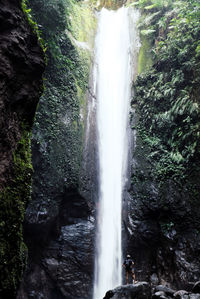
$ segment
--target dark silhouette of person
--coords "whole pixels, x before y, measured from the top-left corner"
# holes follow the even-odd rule
[[[123,264],[124,269],[125,267],[126,277],[126,284],[129,284],[129,276],[132,277],[133,281],[133,283],[137,283],[135,276],[134,269],[134,264],[133,260],[132,260],[130,255],[127,255],[127,256]]]

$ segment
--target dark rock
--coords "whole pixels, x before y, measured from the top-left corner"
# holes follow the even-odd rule
[[[78,223],[62,226],[61,227],[59,235],[56,239],[51,241],[48,246],[44,248],[42,255],[38,257],[36,252],[31,253],[36,256],[35,260],[29,262],[29,266],[26,272],[18,295],[18,299],[23,299],[29,297],[34,292],[36,297],[42,294],[43,298],[54,298],[87,299],[92,297],[92,290],[91,286],[93,282],[94,239],[94,224],[90,221],[80,221]]]
[[[85,198],[82,197],[77,190],[66,190],[63,196],[56,199],[54,203],[48,200],[41,202],[36,201],[32,201],[28,207],[25,216],[25,222],[24,229],[26,241],[29,247],[37,247],[38,243],[39,246],[44,245],[48,242],[50,234],[54,233],[57,234],[57,229],[59,229],[59,226],[63,226],[76,223],[84,219],[88,219],[91,213],[89,205]]]
[[[192,293],[200,293],[200,281],[196,282],[192,289]]]
[[[0,4],[0,75],[0,113],[1,145],[0,149],[2,158],[0,162],[0,186],[4,185],[8,179],[11,170],[12,158],[13,160],[12,154],[21,136],[20,122],[23,121],[30,125],[33,123],[33,119],[38,101],[42,91],[42,74],[44,70],[44,55],[35,35],[29,25],[21,9],[21,1],[16,1],[2,0]]]
[[[199,224],[199,206],[198,202],[191,199],[191,194],[184,185],[181,189],[174,181],[169,180],[162,183],[162,188],[151,176],[151,165],[146,157],[149,155],[148,149],[143,143],[139,136],[136,140],[136,146],[133,152],[132,165],[132,184],[129,191],[129,199],[127,207],[127,218],[124,217],[124,231],[126,234],[127,246],[126,251],[130,252],[134,258],[135,264],[135,271],[137,279],[141,280],[150,281],[152,273],[156,273],[160,283],[169,285],[173,289],[185,289],[191,291],[190,281],[197,281],[199,278],[200,260],[199,249],[200,245]]]
[[[188,298],[186,297],[190,294],[186,291],[184,290],[180,290],[174,293],[174,295],[175,298]]]
[[[38,108],[33,129],[32,145],[33,177],[32,200],[27,209],[24,224],[24,232],[29,251],[28,268],[26,272],[20,289],[19,298],[25,298],[31,294],[35,294],[36,299],[42,293],[45,299],[56,298],[91,298],[94,267],[94,227],[93,222],[94,204],[97,194],[93,180],[97,180],[95,162],[93,158],[95,154],[94,148],[96,129],[95,125],[88,124],[90,128],[85,128],[86,120],[86,105],[91,115],[87,117],[93,119],[93,112],[86,103],[89,72],[89,60],[82,57],[66,31],[70,31],[69,24],[66,19],[75,12],[76,4],[71,5],[71,1],[29,0],[33,16],[41,26],[42,34],[47,47],[48,62],[45,74],[45,91],[41,98],[40,104]],[[87,131],[87,146],[84,142],[84,131]],[[93,98],[91,104],[95,107]],[[44,283],[40,278],[44,276]],[[72,70],[71,65],[76,66]],[[93,129],[91,134],[91,125]]]
[[[114,296],[114,292],[110,290],[111,291],[108,291],[103,299],[109,299],[113,297]]]
[[[14,298],[26,264],[27,249],[23,241],[22,227],[24,216],[24,210],[30,198],[31,176],[32,172],[31,165],[30,142],[30,134],[37,105],[43,89],[42,75],[45,67],[44,60],[44,54],[36,36],[34,32],[22,10],[22,1],[18,0],[1,0],[0,3],[0,133],[0,221],[1,225],[0,234],[0,252],[1,257],[0,270],[0,298]]]
[[[107,292],[105,297],[103,298],[106,299],[110,299],[108,298],[117,299],[146,299],[151,298],[150,286],[149,285],[147,282],[140,282],[134,285],[129,285],[121,286],[116,288],[111,291]]]
[[[173,295],[175,292],[175,290],[173,290],[167,287],[162,285],[157,285],[159,286],[156,286],[155,290],[157,291],[161,291],[167,294],[168,295],[173,296]]]

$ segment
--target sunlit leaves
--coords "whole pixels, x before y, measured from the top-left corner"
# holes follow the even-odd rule
[[[135,88],[135,94],[138,105],[138,111],[141,116],[140,121],[140,128],[143,127],[142,134],[144,140],[151,150],[149,157],[155,163],[157,176],[176,176],[186,171],[187,167],[199,159],[200,149],[200,66],[200,5],[196,0],[184,1],[174,1],[176,14],[165,27],[163,22],[169,19],[161,16],[160,20],[156,21],[160,28],[165,28],[167,35],[165,40],[161,36],[157,46],[156,60],[154,66],[147,72],[140,75],[137,80]],[[160,32],[157,32],[158,36],[155,38],[159,38]],[[154,28],[152,23],[150,28]]]

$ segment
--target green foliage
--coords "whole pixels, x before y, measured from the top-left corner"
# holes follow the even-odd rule
[[[200,77],[200,62],[198,54],[200,28],[199,19],[200,7],[198,1],[192,1],[186,2],[184,0],[178,8],[177,16],[170,21],[170,29],[166,39],[159,43],[158,50],[156,54],[154,66],[146,72],[138,76],[135,86],[135,100],[138,104],[139,114],[143,116],[140,119],[139,126],[140,134],[145,142],[149,147],[151,152],[149,158],[154,164],[155,177],[158,179],[174,178],[175,179],[186,178],[190,171],[199,164],[200,144],[200,89],[199,85]]]
[[[136,7],[144,10],[145,11],[152,11],[150,12],[157,10],[167,9],[172,6],[173,1],[171,0],[141,0],[137,1],[129,1],[132,2],[132,5],[136,6]]]
[[[139,74],[144,70],[146,70],[151,66],[153,62],[153,58],[157,53],[158,43],[165,39],[166,35],[168,31],[168,25],[174,14],[172,9],[174,6],[172,1],[156,0],[142,0],[138,1],[128,1],[129,5],[135,6],[135,7],[140,9],[141,15],[138,26],[140,33],[141,45],[139,54],[138,69]]]
[[[0,227],[0,257],[1,261],[0,266],[0,295],[3,298],[13,298],[13,294],[15,294],[19,285],[26,263],[27,249],[23,241],[22,223],[23,223],[25,208],[30,199],[32,170],[31,160],[30,139],[30,134],[23,126],[22,131],[22,136],[16,150],[13,155],[13,179],[8,183],[9,187],[7,187],[1,192],[0,199],[0,220],[1,218]]]
[[[84,1],[66,0],[32,0],[31,3],[35,18],[40,25],[44,39],[48,46],[47,52],[48,58],[48,63],[45,75],[45,91],[40,101],[34,124],[32,145],[34,158],[33,160],[34,166],[37,171],[33,177],[33,195],[40,203],[47,204],[47,199],[56,205],[56,201],[61,198],[63,193],[66,188],[78,188],[79,173],[81,164],[82,146],[84,126],[84,119],[86,104],[86,93],[88,85],[91,60],[89,50],[78,46],[86,42],[86,38],[90,39],[89,35],[95,28],[95,22],[90,7]]]
[[[86,42],[90,45],[93,45],[94,39],[94,30],[96,27],[96,19],[94,15],[93,9],[91,9],[91,6],[84,2],[80,2],[79,5],[71,5],[69,13],[69,8],[66,9],[66,12],[69,17],[68,18],[67,28],[72,34],[75,39],[76,40],[80,42]]]
[[[21,4],[22,8],[23,11],[26,16],[28,21],[30,25],[33,30],[33,31],[37,36],[39,42],[44,52],[45,53],[47,49],[46,45],[43,38],[41,36],[41,32],[38,27],[38,24],[34,21],[31,13],[31,9],[30,8],[29,9],[27,4],[28,0],[22,0]],[[45,57],[46,59],[46,56]]]
[[[98,9],[102,9],[100,8],[104,7],[108,9],[117,9],[123,5],[126,1],[122,0],[99,0],[101,1],[96,1],[99,5],[98,4]]]

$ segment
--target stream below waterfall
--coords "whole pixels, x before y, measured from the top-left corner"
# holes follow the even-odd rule
[[[103,8],[99,14],[97,33],[95,43],[95,59],[93,75],[94,79],[94,93],[97,99],[97,115],[99,174],[99,199],[97,215],[96,259],[95,266],[94,299],[102,299],[107,291],[114,288],[122,283],[122,236],[121,232],[122,212],[122,203],[123,191],[127,177],[127,161],[129,145],[128,135],[129,121],[129,115],[131,92],[131,83],[133,79],[134,71],[133,61],[134,53],[134,49],[138,48],[138,40],[136,43],[136,22],[138,19],[138,12],[132,9],[123,7],[114,12]]]

